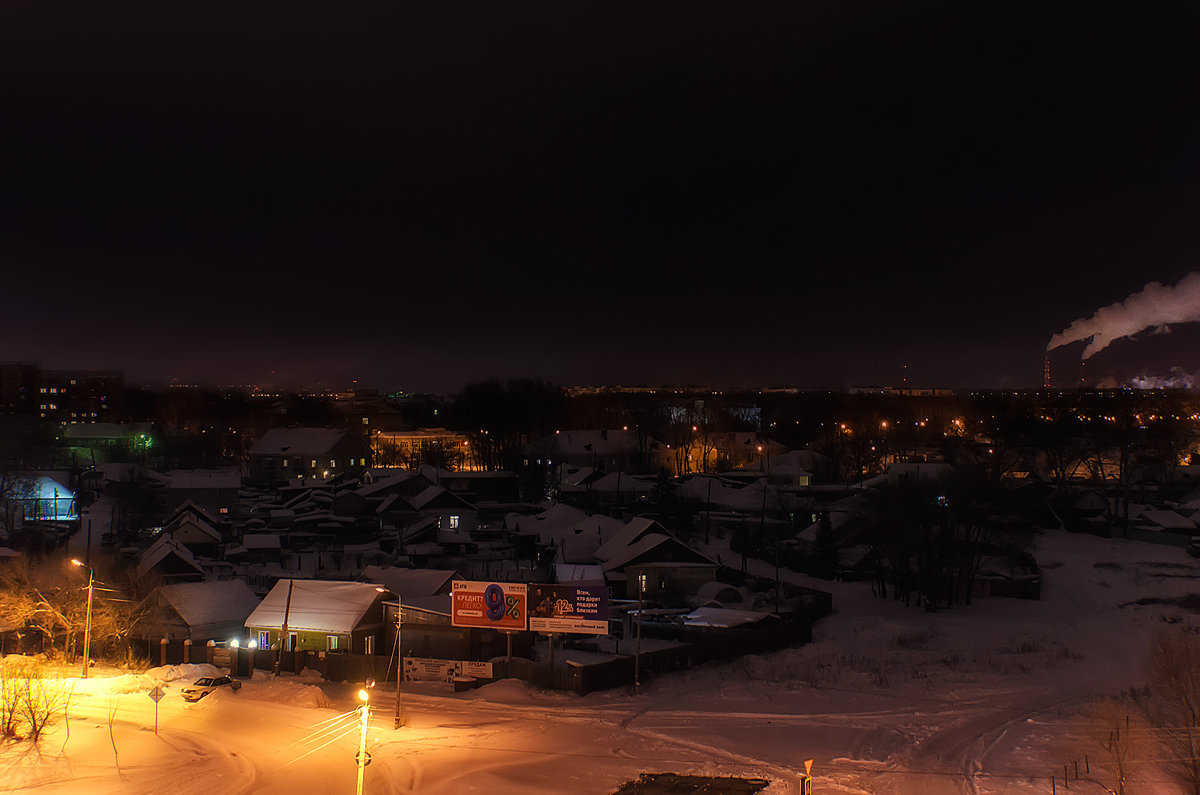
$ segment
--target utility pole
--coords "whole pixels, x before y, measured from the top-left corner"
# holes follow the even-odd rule
[[[640,646],[642,631],[643,597],[643,592],[645,577],[645,573],[638,573],[638,616],[635,646],[635,670],[634,693],[636,696],[639,692],[640,686]]]
[[[280,661],[282,650],[287,641],[288,635],[288,621],[290,609],[290,601],[295,580],[289,579],[289,585],[279,643],[276,650],[274,668],[274,676],[280,676]]]
[[[94,571],[91,566],[77,559],[69,561],[75,566],[81,566],[87,568],[89,573],[87,606],[86,611],[82,674],[82,678],[88,678],[88,672],[90,652],[90,635],[91,629],[94,586]]]
[[[88,672],[90,657],[90,636],[92,621],[93,593],[94,593],[94,570],[88,565],[89,574],[87,607],[86,611],[84,644],[83,659],[82,678],[88,678]]]
[[[401,691],[403,659],[402,632],[402,598],[398,597],[397,617],[396,621],[397,635],[397,689],[394,722],[394,729],[399,729],[401,725]]]

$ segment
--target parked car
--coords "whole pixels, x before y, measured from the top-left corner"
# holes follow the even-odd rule
[[[218,676],[216,677],[203,677],[197,680],[194,684],[183,687],[180,692],[182,697],[187,701],[194,703],[210,693],[222,687],[227,687],[234,692],[240,689],[243,683],[228,676]]]

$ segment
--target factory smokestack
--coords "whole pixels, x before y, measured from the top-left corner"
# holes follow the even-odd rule
[[[1187,275],[1175,286],[1165,286],[1158,282],[1148,283],[1141,292],[1129,296],[1123,301],[1100,308],[1089,318],[1077,319],[1061,332],[1053,336],[1047,346],[1047,351],[1078,341],[1089,340],[1080,358],[1086,360],[1119,339],[1133,336],[1147,329],[1155,329],[1155,333],[1168,333],[1170,323],[1200,322],[1200,273],[1194,272]]]

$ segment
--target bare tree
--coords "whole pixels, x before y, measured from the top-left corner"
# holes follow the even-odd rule
[[[47,728],[59,717],[65,714],[74,690],[60,674],[48,675],[39,668],[29,668],[21,689],[21,712],[33,742],[37,743]]]
[[[1152,640],[1149,661],[1149,669],[1152,694],[1148,709],[1151,719],[1159,729],[1172,761],[1167,764],[1172,776],[1190,795],[1200,795],[1200,638],[1191,627],[1159,630]]]

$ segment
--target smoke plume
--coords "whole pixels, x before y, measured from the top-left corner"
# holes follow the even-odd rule
[[[1090,340],[1082,353],[1081,359],[1086,360],[1119,339],[1133,336],[1147,329],[1154,329],[1154,333],[1168,333],[1170,323],[1200,322],[1200,273],[1194,272],[1187,275],[1175,286],[1165,286],[1158,282],[1148,283],[1141,292],[1129,296],[1123,301],[1100,308],[1092,317],[1076,319],[1066,329],[1052,337],[1047,347],[1047,351],[1081,340]]]

